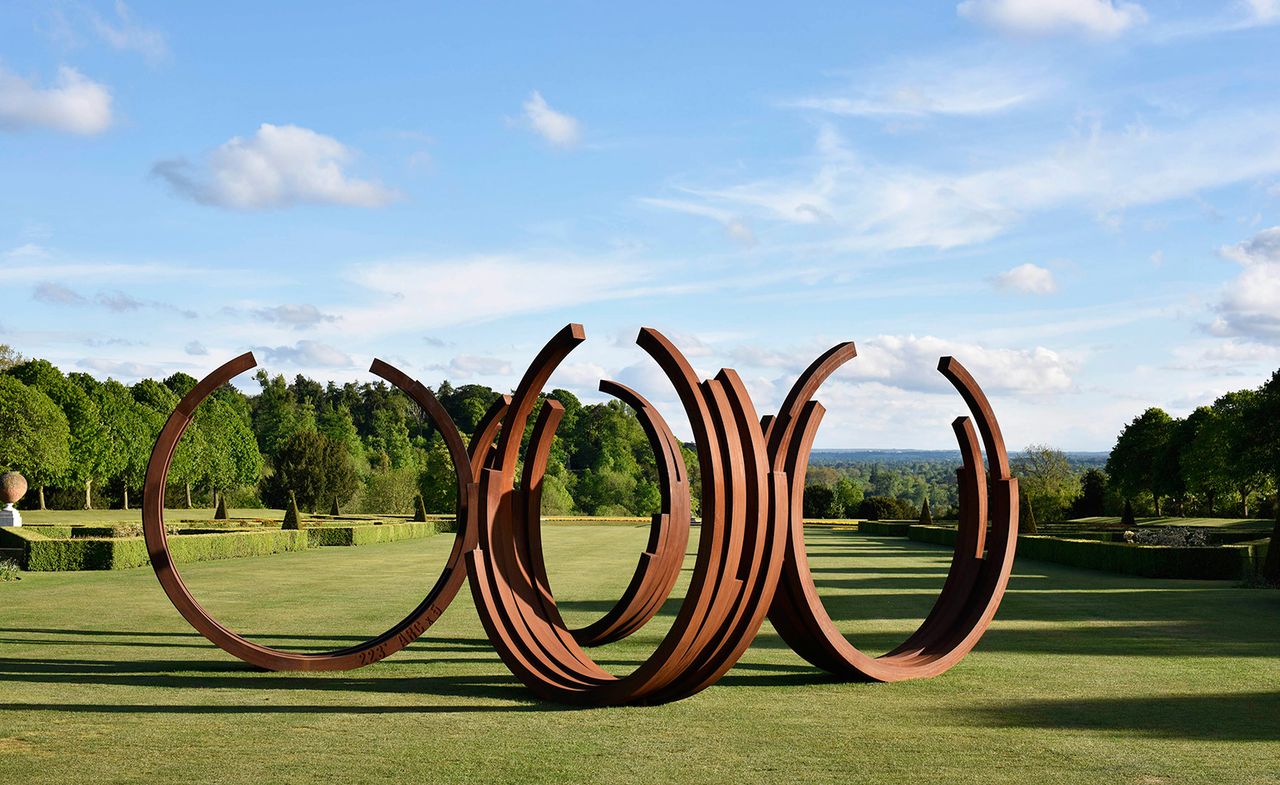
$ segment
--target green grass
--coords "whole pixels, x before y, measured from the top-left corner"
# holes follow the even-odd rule
[[[891,685],[842,684],[823,676],[789,651],[768,625],[738,666],[717,685],[689,700],[661,707],[576,710],[535,702],[504,668],[482,633],[466,588],[446,615],[419,642],[382,663],[348,673],[310,675],[257,673],[208,644],[177,616],[148,568],[106,573],[25,574],[20,582],[0,584],[0,783],[360,783],[364,782],[835,783],[1280,783],[1280,592],[1236,588],[1231,583],[1148,580],[1021,561],[997,620],[974,654],[940,679]],[[432,582],[452,537],[186,565],[191,590],[224,622],[269,644],[312,649],[343,645],[381,630],[414,605]],[[949,551],[906,540],[815,528],[806,534],[818,584],[839,627],[868,651],[889,648],[924,616],[945,573]],[[571,625],[595,619],[622,590],[645,540],[646,526],[553,526],[544,532],[553,584]],[[671,618],[665,614],[633,638],[597,652],[601,662],[622,672],[650,651]]]

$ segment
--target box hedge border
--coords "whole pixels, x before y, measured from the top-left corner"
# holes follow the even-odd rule
[[[1216,580],[1238,580],[1253,572],[1265,554],[1265,543],[1244,543],[1202,547],[1146,545],[1092,540],[1070,539],[1040,535],[1019,535],[1017,553],[1018,558],[1044,561],[1095,570],[1157,578]],[[916,525],[910,527],[908,535],[912,540],[946,546],[954,546],[957,530],[944,527]]]
[[[18,535],[24,542],[23,568],[30,571],[57,571],[123,569],[148,565],[149,559],[145,543],[141,537],[111,539],[93,538],[69,538],[53,539],[36,532],[24,532]],[[177,562],[207,561],[305,550],[308,546],[305,532],[275,530],[266,531],[181,535],[168,538],[170,550]]]

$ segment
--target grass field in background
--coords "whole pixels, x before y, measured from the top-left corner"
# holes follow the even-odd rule
[[[659,707],[575,710],[533,701],[503,666],[482,632],[466,587],[444,617],[416,644],[379,664],[345,674],[258,673],[212,646],[185,624],[146,567],[118,572],[25,574],[17,583],[0,583],[0,783],[361,783],[365,782],[836,783],[1280,783],[1280,593],[1219,582],[1159,581],[1020,561],[997,619],[974,654],[936,680],[887,685],[836,683],[789,651],[768,625],[740,663],[719,684],[686,701]],[[341,646],[383,630],[416,604],[434,581],[453,538],[443,536],[353,549],[328,549],[187,565],[183,571],[195,595],[226,624],[271,645],[313,650]],[[950,551],[898,538],[874,538],[839,529],[807,532],[816,581],[839,627],[867,651],[885,651],[906,635],[928,611],[949,563]],[[544,533],[552,582],[570,624],[584,624],[604,612],[624,588],[647,536],[647,526],[562,526]],[[653,649],[679,600],[632,639],[596,651],[605,666],[625,672]]]

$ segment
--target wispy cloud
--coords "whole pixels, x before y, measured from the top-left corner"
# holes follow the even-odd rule
[[[539,91],[534,91],[523,105],[525,119],[531,129],[551,144],[562,147],[571,147],[577,144],[582,136],[578,119],[554,109],[548,104]]]
[[[355,152],[334,138],[294,125],[279,126],[263,123],[251,138],[234,137],[209,153],[203,167],[196,167],[183,159],[162,160],[153,166],[153,173],[167,182],[177,194],[203,204],[242,210],[282,208],[305,204],[330,204],[371,208],[384,206],[398,198],[397,192],[375,181],[351,177],[344,169],[355,157]]]
[[[253,313],[262,320],[287,326],[300,330],[310,328],[322,323],[336,321],[337,317],[323,312],[316,306],[312,304],[284,304],[277,306],[254,309]]]
[[[367,305],[333,309],[344,332],[366,335],[428,329],[494,320],[503,317],[550,310],[566,306],[632,296],[644,291],[650,276],[646,266],[603,259],[573,259],[550,261],[507,255],[487,255],[455,259],[397,260],[355,266],[348,277],[366,292]]]
[[[87,10],[96,35],[113,48],[122,51],[132,51],[142,54],[148,61],[155,62],[163,60],[170,54],[166,38],[162,32],[156,28],[144,25],[135,19],[131,10],[122,0],[117,0],[114,6],[114,19],[108,19],[91,9]]]
[[[813,110],[839,116],[857,116],[877,118],[923,117],[930,115],[969,116],[1003,112],[1033,100],[1048,91],[1051,82],[1038,73],[1029,73],[1014,64],[957,64],[953,58],[928,58],[901,61],[855,74],[846,90],[799,98],[782,105]],[[985,52],[983,59],[990,60],[991,55]]]
[[[1112,133],[1096,129],[1067,139],[1044,154],[968,170],[931,169],[872,160],[851,150],[832,127],[821,129],[816,149],[801,173],[762,178],[716,187],[682,187],[682,199],[664,197],[648,203],[694,213],[693,206],[708,207],[748,220],[764,246],[777,245],[779,236],[825,250],[888,250],[916,247],[952,248],[984,242],[1003,234],[1029,214],[1057,208],[1074,208],[1096,217],[1133,207],[1193,196],[1199,191],[1280,173],[1280,113],[1269,111],[1222,111],[1166,128],[1136,125]],[[780,230],[807,227],[800,240]]]

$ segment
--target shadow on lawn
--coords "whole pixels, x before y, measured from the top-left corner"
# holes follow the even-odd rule
[[[1280,692],[1234,693],[1017,702],[954,711],[970,722],[990,727],[1013,727],[1110,732],[1152,737],[1226,741],[1274,741],[1280,737]]]

